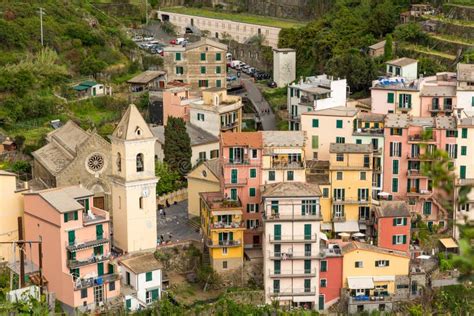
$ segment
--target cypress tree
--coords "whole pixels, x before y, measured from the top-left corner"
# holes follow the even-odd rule
[[[387,61],[393,58],[393,41],[391,33],[386,36],[386,42],[384,48],[384,60]]]
[[[191,160],[192,154],[190,138],[186,130],[186,126],[184,120],[181,118],[169,117],[164,130],[165,139],[164,152],[164,160],[168,165],[172,171],[176,171],[182,176],[186,175],[191,168]]]

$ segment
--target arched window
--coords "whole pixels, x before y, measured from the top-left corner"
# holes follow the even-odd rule
[[[116,163],[118,172],[121,172],[121,154],[119,153],[117,153],[117,158]]]
[[[141,172],[144,171],[144,157],[142,153],[138,153],[136,157],[136,170],[137,172]]]

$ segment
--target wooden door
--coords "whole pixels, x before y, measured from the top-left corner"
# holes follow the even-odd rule
[[[104,210],[105,208],[105,198],[103,197],[94,197],[93,199],[93,203],[94,207]]]

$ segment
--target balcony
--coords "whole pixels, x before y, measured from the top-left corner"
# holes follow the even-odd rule
[[[300,214],[296,213],[297,214],[284,214],[274,213],[267,216],[266,214],[263,215],[263,219],[268,222],[290,221],[312,221],[321,220],[322,218],[321,214],[318,211],[314,214],[306,214],[302,215],[300,211]]]
[[[432,191],[426,190],[421,190],[414,188],[412,188],[408,190],[407,195],[409,197],[427,197],[431,195],[432,195]]]
[[[216,242],[215,242],[208,238],[207,245],[210,248],[223,248],[238,247],[242,245],[241,240],[220,240]]]
[[[243,221],[239,222],[233,222],[227,223],[219,222],[210,224],[210,229],[230,229],[245,228],[245,226]]]
[[[269,269],[268,274],[270,278],[286,278],[307,277],[315,277],[317,274],[317,269],[313,268],[314,269],[297,269],[279,270]]]
[[[332,220],[334,222],[342,222],[346,221],[346,216],[344,215],[334,215],[333,213]]]
[[[429,108],[429,112],[435,113],[444,112],[452,112],[453,110],[453,106],[451,105],[444,105],[444,107],[443,108],[438,105],[439,106],[432,106]]]
[[[225,179],[225,185],[226,187],[235,186],[245,186],[247,183],[248,179],[246,178],[232,178],[230,179]]]
[[[83,222],[84,226],[86,226],[99,223],[110,219],[109,218],[108,212],[105,211],[94,207],[92,207],[87,213],[83,213]]]
[[[288,119],[291,121],[299,122],[300,121],[300,117],[299,115],[289,114]]]
[[[417,154],[407,154],[407,158],[408,160],[421,161],[427,161],[432,160],[427,157],[425,156],[427,155],[423,155],[419,153]]]
[[[220,129],[223,131],[225,131],[229,130],[234,129],[238,126],[238,122],[236,121],[237,122],[233,122],[226,124],[222,124]]]
[[[373,225],[374,223],[374,218],[362,217],[360,217],[358,221],[360,223],[368,225]]]
[[[110,239],[104,238],[98,238],[94,240],[85,241],[81,240],[76,240],[73,242],[66,242],[66,248],[70,251],[75,251],[90,248],[108,243]]]
[[[86,259],[78,260],[68,260],[67,264],[68,268],[72,269],[87,265],[105,261],[111,258],[111,254],[109,252],[108,254],[100,255],[93,255],[93,256]]]
[[[273,160],[271,163],[270,169],[303,169],[304,167],[304,163],[303,161],[299,161]]]
[[[358,305],[365,304],[374,304],[379,303],[383,304],[385,302],[391,302],[393,301],[393,297],[389,295],[371,296],[366,295],[362,295],[360,296],[353,296],[349,297],[349,304],[354,304]]]
[[[86,278],[78,278],[74,281],[74,290],[78,290],[108,283],[118,280],[121,276],[118,274],[107,274],[105,275]]]
[[[269,251],[268,253],[270,261],[271,260],[294,260],[315,259],[319,259],[323,257],[324,257],[324,252],[308,251],[286,252],[279,252]]]
[[[426,177],[426,176],[422,174],[421,170],[415,169],[409,169],[407,172],[407,176],[410,178],[419,178]]]
[[[281,296],[312,296],[316,295],[316,287],[312,287],[310,288],[292,288],[284,289],[280,290],[280,289],[269,288],[267,292],[270,296],[274,297]]]
[[[414,135],[409,135],[408,138],[408,143],[435,143],[436,141],[434,134],[430,135],[426,135],[416,134]]]
[[[204,201],[211,210],[236,209],[240,209],[242,206],[240,199],[234,200],[229,199],[231,198],[227,198],[220,192],[204,192],[206,193],[201,193],[201,196]]]
[[[333,204],[337,204],[339,205],[343,204],[345,205],[349,204],[366,205],[370,204],[371,200],[369,197],[367,197],[363,199],[349,199],[333,198]]]
[[[305,235],[271,235],[270,233],[269,238],[270,243],[300,243],[317,242],[318,238],[317,234]]]
[[[378,136],[383,136],[384,132],[384,129],[382,128],[356,128],[358,129],[354,129],[353,134],[355,136],[371,136],[369,135]]]

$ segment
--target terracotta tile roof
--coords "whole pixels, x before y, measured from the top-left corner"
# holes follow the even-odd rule
[[[261,132],[229,132],[227,133],[221,133],[221,142],[224,147],[239,146],[247,146],[251,148],[263,148],[263,140]]]
[[[379,206],[375,207],[375,211],[377,215],[377,217],[410,217],[410,214],[408,206],[406,202],[398,201],[381,201]]]
[[[308,197],[321,196],[321,192],[318,185],[314,184],[310,184],[302,182],[280,182],[272,185],[268,185],[262,195],[265,197]]]

